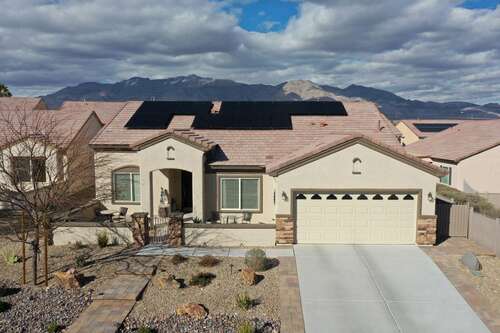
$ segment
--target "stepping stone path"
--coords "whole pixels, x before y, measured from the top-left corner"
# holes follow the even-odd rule
[[[119,328],[132,309],[135,303],[151,279],[160,260],[160,257],[146,258],[130,257],[120,261],[120,267],[116,273],[116,277],[110,279],[103,284],[97,292],[93,302],[69,328],[66,332],[71,333],[115,333]]]

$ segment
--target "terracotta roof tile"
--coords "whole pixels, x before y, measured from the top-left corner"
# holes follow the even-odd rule
[[[102,123],[105,124],[109,123],[121,110],[125,106],[127,102],[112,102],[90,101],[64,101],[60,108],[61,111],[68,110],[77,111],[81,110],[86,111],[94,111]]]
[[[471,120],[449,119],[404,119],[399,122],[404,123],[414,134],[420,138],[424,138],[432,136],[440,132],[423,132],[414,125],[423,124],[458,124],[469,121],[474,121],[476,120]]]
[[[408,152],[420,157],[427,157],[449,161],[458,162],[466,158],[496,146],[500,144],[500,119],[496,120],[481,120],[467,121],[446,130],[438,133],[433,136],[409,145],[407,147]]]
[[[34,97],[0,97],[0,111],[27,111],[47,109],[45,103],[42,98]]]

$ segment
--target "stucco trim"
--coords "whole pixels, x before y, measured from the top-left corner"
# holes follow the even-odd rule
[[[254,224],[248,223],[240,224],[242,223],[234,224],[219,224],[221,223],[213,224],[203,224],[185,223],[183,227],[187,228],[212,229],[275,229],[277,225],[273,224]]]
[[[168,139],[173,139],[177,141],[188,145],[196,149],[206,152],[210,151],[215,145],[214,143],[195,134],[191,132],[185,132],[167,131],[150,137],[138,142],[131,146],[131,150],[141,150]]]
[[[239,213],[241,214],[246,212],[254,214],[258,214],[263,213],[263,175],[259,173],[218,173],[216,176],[216,181],[217,209],[218,213],[229,213],[227,214],[235,213]],[[220,195],[221,194],[220,189],[220,182],[221,178],[254,178],[252,179],[259,178],[259,210],[224,210],[221,208]]]
[[[359,144],[409,165],[438,177],[441,177],[447,174],[442,169],[407,154],[401,153],[387,146],[377,143],[370,139],[362,135],[358,135],[349,137],[325,145],[323,149],[313,150],[298,157],[293,157],[289,160],[284,162],[271,165],[266,169],[269,175],[276,176],[282,174],[339,151],[354,145]]]

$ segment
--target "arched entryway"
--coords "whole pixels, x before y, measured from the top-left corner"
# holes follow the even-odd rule
[[[185,170],[170,168],[168,168],[151,171],[152,195],[151,210],[153,215],[163,217],[172,212],[182,212],[187,215],[190,215],[193,211],[193,180],[192,173]]]

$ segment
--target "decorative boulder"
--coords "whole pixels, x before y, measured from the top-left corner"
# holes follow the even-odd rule
[[[163,289],[170,287],[177,289],[181,288],[182,284],[176,279],[175,275],[171,274],[169,274],[165,276],[158,276],[157,279],[156,279],[160,288]]]
[[[202,319],[206,317],[208,313],[207,312],[203,305],[192,303],[188,303],[178,306],[176,309],[176,314],[180,316],[186,315],[192,318],[198,319]]]
[[[241,277],[244,283],[249,286],[255,285],[257,282],[257,275],[253,269],[247,267],[241,270]]]
[[[473,273],[477,273],[482,269],[481,264],[479,260],[473,253],[469,252],[466,252],[461,259],[462,263]]]
[[[54,276],[60,286],[66,289],[77,289],[81,287],[80,281],[82,276],[82,275],[77,273],[76,269],[72,268],[65,272],[58,272],[54,273]]]

